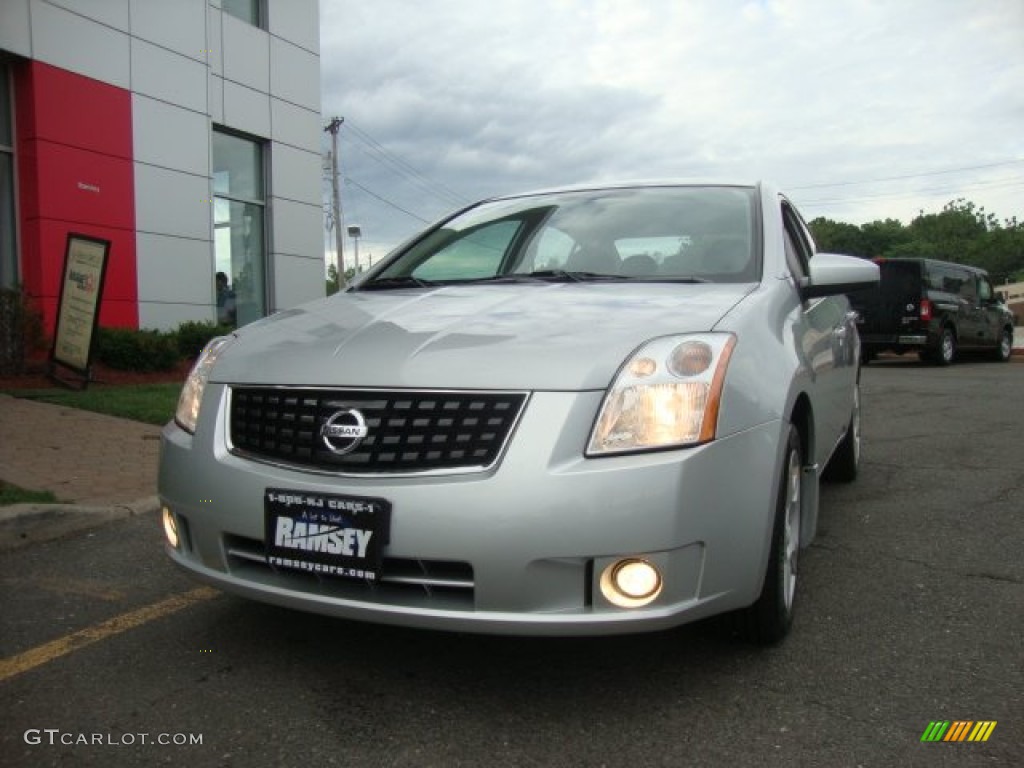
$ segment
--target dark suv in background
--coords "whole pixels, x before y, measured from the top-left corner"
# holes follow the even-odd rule
[[[952,363],[960,350],[988,350],[1000,361],[1010,360],[1013,341],[1013,317],[994,290],[986,272],[979,268],[936,260],[907,258],[885,259],[874,259],[880,268],[880,282],[877,288],[852,294],[849,299],[859,315],[858,324],[865,363],[882,351],[896,352],[917,351],[922,359],[941,365]]]

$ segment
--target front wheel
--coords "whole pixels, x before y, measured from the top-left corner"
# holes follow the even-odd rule
[[[1013,341],[1013,336],[1012,332],[1008,327],[1001,330],[999,341],[995,353],[995,359],[1001,362],[1005,362],[1009,361],[1012,355]]]
[[[800,435],[791,424],[788,438],[776,509],[770,553],[761,594],[756,602],[740,614],[742,628],[749,638],[759,643],[768,644],[778,642],[787,634],[792,623],[796,591],[801,524],[803,456]]]

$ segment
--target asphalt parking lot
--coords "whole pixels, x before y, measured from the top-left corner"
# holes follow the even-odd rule
[[[856,484],[824,486],[818,539],[802,559],[799,613],[791,636],[781,646],[761,650],[734,639],[721,621],[664,633],[605,639],[513,639],[430,633],[347,623],[251,603],[199,587],[177,572],[163,556],[158,520],[148,516],[119,521],[96,530],[0,555],[0,761],[6,766],[234,765],[441,766],[763,766],[1018,765],[1024,741],[1024,515],[1024,365],[968,362],[941,370],[907,359],[882,360],[863,371],[864,463]],[[932,721],[996,721],[986,743],[923,743],[920,738]]]

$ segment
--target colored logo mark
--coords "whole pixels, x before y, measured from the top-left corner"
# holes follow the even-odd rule
[[[921,742],[936,742],[940,741],[947,742],[983,742],[988,740],[998,721],[931,721],[920,738]]]

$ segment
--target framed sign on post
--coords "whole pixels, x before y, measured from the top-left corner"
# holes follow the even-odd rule
[[[110,245],[110,241],[73,233],[68,234],[53,346],[51,353],[51,375],[57,378],[57,365],[63,366],[83,376],[82,388],[86,387],[91,375],[91,360]]]

